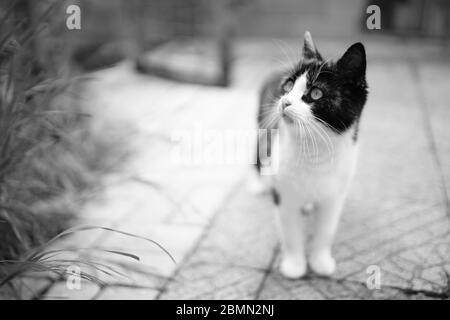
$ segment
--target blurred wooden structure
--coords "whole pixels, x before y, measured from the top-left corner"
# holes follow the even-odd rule
[[[380,31],[384,34],[390,34],[402,36],[414,36],[450,39],[450,1],[446,0],[369,0],[367,5],[375,4],[379,6],[381,10],[382,28]],[[365,18],[363,24],[363,30],[365,25]]]
[[[126,58],[136,61],[137,68],[140,72],[152,74],[180,81],[210,85],[226,86],[229,81],[231,46],[231,33],[232,25],[227,3],[233,0],[209,1],[205,0],[78,0],[82,13],[82,30],[73,32],[66,32],[65,36],[74,46],[74,58],[87,69],[96,69]],[[186,58],[185,47],[189,48],[188,52],[190,66],[185,70],[178,60]],[[166,59],[148,59],[154,54],[161,57],[163,51]],[[203,72],[206,66],[213,66],[213,70]],[[211,62],[205,64],[205,60]],[[190,49],[195,48],[194,52]]]
[[[35,55],[43,62],[50,61],[49,57],[57,56],[54,51],[61,51],[84,70],[94,70],[112,65],[124,59],[135,61],[138,71],[176,80],[199,84],[224,86],[228,85],[230,76],[232,21],[230,4],[240,0],[220,0],[216,1],[200,0],[45,0],[39,1],[29,0],[3,0],[13,5],[17,20],[23,21],[23,28],[29,28],[40,14],[51,4],[58,4],[52,13],[49,28],[34,41]],[[81,8],[81,30],[69,30],[66,26],[67,13],[65,8],[74,4]]]
[[[206,85],[225,86],[229,85],[232,41],[232,22],[233,16],[230,5],[231,0],[210,1],[206,0],[133,0],[131,10],[131,21],[137,21],[133,26],[140,54],[137,58],[137,66],[139,71],[157,75],[175,80]],[[153,56],[152,52],[157,52]]]

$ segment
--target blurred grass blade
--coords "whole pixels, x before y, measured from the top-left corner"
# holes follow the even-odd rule
[[[74,227],[62,232],[51,239],[46,243],[40,247],[27,258],[32,259],[33,257],[41,252],[47,247],[53,243],[57,240],[63,237],[73,233],[91,230],[103,230],[120,234],[139,239],[144,240],[153,244],[160,248],[164,252],[165,252],[172,261],[176,264],[176,261],[166,248],[165,249],[162,245],[155,241],[151,239],[141,236],[126,232],[111,228],[98,226],[81,226],[77,227]]]

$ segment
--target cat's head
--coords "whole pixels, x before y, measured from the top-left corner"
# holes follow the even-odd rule
[[[357,123],[367,98],[367,86],[365,77],[366,69],[366,58],[364,46],[360,43],[356,43],[349,47],[342,57],[338,61],[324,60],[313,42],[310,33],[306,32],[304,38],[303,53],[301,59],[291,71],[287,72],[280,85],[277,105],[277,109],[286,124],[295,124],[302,121],[314,121],[326,126],[338,133],[342,133]]]

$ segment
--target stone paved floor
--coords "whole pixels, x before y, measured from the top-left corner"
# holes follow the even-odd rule
[[[64,281],[48,284],[41,298],[102,299],[324,299],[328,298],[359,299],[396,298],[407,299],[450,298],[450,212],[449,208],[450,176],[450,131],[447,126],[450,119],[450,62],[439,48],[414,44],[376,41],[367,43],[370,95],[361,124],[359,169],[346,204],[335,247],[339,270],[330,280],[309,274],[304,280],[292,281],[283,280],[276,271],[279,249],[273,221],[273,207],[268,194],[256,195],[247,190],[245,181],[251,168],[247,165],[219,166],[174,166],[167,160],[174,145],[170,137],[172,131],[199,123],[204,127],[221,130],[254,128],[258,85],[265,76],[296,54],[295,43],[254,42],[238,46],[233,85],[231,89],[206,88],[178,84],[134,74],[127,64],[97,73],[98,80],[91,89],[94,118],[127,128],[128,143],[134,152],[122,173],[108,179],[108,186],[102,195],[86,207],[83,218],[86,223],[109,226],[152,238],[167,248],[177,260],[176,266],[158,249],[140,241],[103,232],[66,239],[65,242],[127,250],[142,257],[142,263],[122,263],[121,267],[132,279],[106,279],[108,285],[102,288],[84,283],[81,290],[68,290]],[[366,285],[368,266],[379,266],[381,273],[381,290],[369,290]],[[327,54],[345,49],[342,43],[325,42],[322,46],[319,39],[318,44]]]

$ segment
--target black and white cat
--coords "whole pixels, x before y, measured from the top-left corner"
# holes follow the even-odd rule
[[[365,78],[366,66],[365,48],[361,43],[354,43],[337,62],[323,59],[313,43],[310,33],[306,32],[304,37],[303,56],[293,69],[283,74],[276,75],[265,83],[262,92],[258,120],[260,129],[275,129],[268,132],[268,139],[260,139],[258,146],[258,157],[257,166],[263,176],[264,169],[271,165],[271,174],[264,177],[270,180],[272,193],[279,215],[283,252],[279,270],[286,278],[299,278],[306,274],[308,264],[315,273],[322,275],[331,275],[335,270],[336,264],[331,251],[334,238],[347,192],[355,170],[359,119],[367,97],[367,86]],[[305,244],[307,230],[301,212],[307,212],[313,215],[314,225],[309,229],[312,237],[308,253]]]

